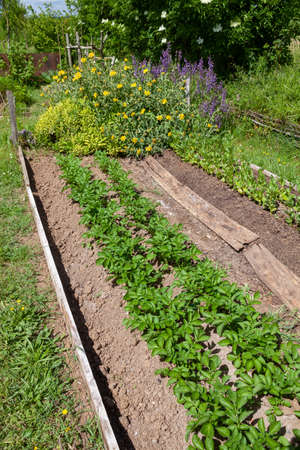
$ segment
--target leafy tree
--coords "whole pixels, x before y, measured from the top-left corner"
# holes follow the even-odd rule
[[[11,40],[14,36],[19,37],[23,29],[25,23],[26,7],[18,0],[0,0],[0,26],[6,38],[9,44]]]

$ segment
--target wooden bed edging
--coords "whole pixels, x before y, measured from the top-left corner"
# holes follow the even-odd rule
[[[34,197],[31,190],[30,183],[23,153],[20,145],[18,148],[18,154],[22,169],[26,189],[32,211],[41,243],[45,256],[50,274],[56,293],[72,343],[74,347],[76,355],[79,361],[81,373],[89,391],[90,396],[96,415],[99,420],[105,447],[108,450],[120,450],[115,437],[100,393],[94,377],[86,354],[72,314],[60,277],[55,264],[47,238],[39,214]]]

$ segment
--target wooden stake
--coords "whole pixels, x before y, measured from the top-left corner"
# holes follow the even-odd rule
[[[76,43],[77,47],[78,59],[78,65],[81,66],[81,56],[80,41],[79,35],[77,31],[76,32]]]
[[[72,68],[72,62],[70,46],[69,37],[68,33],[66,33],[66,41],[67,47],[66,45],[68,58],[69,67]]]
[[[7,90],[6,94],[9,107],[10,118],[11,132],[11,141],[16,148],[18,140],[18,136],[16,118],[15,98],[12,91]]]

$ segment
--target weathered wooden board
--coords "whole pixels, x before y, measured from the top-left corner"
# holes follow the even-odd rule
[[[270,290],[275,293],[291,310],[300,309],[300,279],[283,264],[265,247],[259,243],[255,243],[246,249],[245,249],[243,253],[259,277]]]
[[[80,364],[81,373],[89,391],[91,400],[97,416],[99,420],[104,443],[107,450],[120,450],[115,437],[100,393],[97,385],[83,345],[72,313],[58,272],[52,254],[39,214],[33,194],[29,183],[29,179],[23,154],[21,147],[19,147],[19,157],[23,173],[27,193],[41,243],[51,277],[65,322],[68,329],[75,352]]]
[[[169,194],[199,220],[212,230],[237,251],[243,250],[245,244],[247,245],[258,239],[258,235],[249,230],[232,220],[221,211],[203,199],[188,187],[181,183],[163,167],[154,158],[149,156],[144,164],[146,169],[157,183]]]

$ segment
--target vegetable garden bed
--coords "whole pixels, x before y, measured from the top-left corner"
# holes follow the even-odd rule
[[[153,449],[185,449],[184,437],[188,420],[183,406],[177,403],[171,389],[163,378],[154,374],[155,370],[169,367],[160,361],[159,356],[151,357],[146,345],[138,331],[131,332],[123,326],[122,321],[128,317],[123,308],[125,301],[123,297],[126,290],[122,278],[125,266],[118,276],[122,288],[107,279],[108,271],[95,264],[98,250],[97,246],[82,248],[82,235],[86,230],[85,225],[79,225],[80,217],[78,205],[61,192],[64,182],[59,178],[60,172],[51,155],[31,158],[32,178],[40,204],[40,212],[48,229],[48,238],[64,281],[81,336],[86,346],[94,373],[102,392],[120,448]],[[140,184],[143,197],[150,197],[160,202],[159,210],[166,215],[171,223],[183,223],[184,231],[200,248],[204,254],[224,265],[231,264],[229,278],[241,284],[247,283],[252,291],[260,290],[262,294],[262,303],[260,310],[278,309],[280,302],[276,297],[269,294],[246,261],[213,233],[191,216],[171,198],[156,189],[151,179],[138,163],[127,160],[122,164],[133,171],[133,178]],[[206,326],[206,333],[210,332],[209,344],[203,348],[214,350],[207,358],[214,358],[207,367],[216,363],[215,371],[219,364],[214,356],[219,355],[221,361],[226,362],[230,375],[235,370],[232,361],[238,371],[237,376],[243,376],[244,359],[236,355],[231,361],[226,360],[229,348],[216,345],[219,339],[213,331],[214,326]],[[291,407],[283,406],[283,415],[279,418],[283,426],[282,432],[290,441],[293,435],[291,430],[299,427],[299,421],[292,414],[292,409],[299,409],[296,400],[291,400]],[[228,438],[228,433],[219,423],[216,429],[198,427],[204,435],[205,448],[210,448]],[[247,420],[247,427],[252,429],[259,414],[264,416],[267,409],[266,395],[270,395],[270,386],[262,388],[264,395],[259,396],[259,402]],[[84,159],[84,166],[92,165],[92,173],[96,178],[108,182],[107,176],[100,171],[92,157]],[[286,441],[278,436],[278,424],[271,418],[273,424],[269,430],[274,439],[280,439],[277,448],[286,445]],[[281,250],[285,257],[285,263],[297,273],[292,262],[294,255]],[[265,364],[259,362],[244,370],[260,373]],[[294,232],[291,228],[268,215],[279,226],[286,227],[287,239]],[[167,271],[164,275],[163,285],[168,285],[175,277]],[[196,437],[192,439],[194,448],[202,448]],[[260,436],[254,446],[240,448],[267,448],[260,446]],[[295,250],[298,241],[294,238],[293,244],[285,247]],[[250,411],[253,406],[248,395],[240,402],[251,403]],[[185,243],[187,252],[193,253],[193,246]],[[263,424],[259,421],[259,433],[263,435]],[[241,389],[247,390],[247,376]],[[82,193],[76,197],[83,203]],[[178,253],[179,262],[185,257]],[[243,205],[244,216],[247,217],[245,205]],[[268,366],[268,377],[273,376]],[[226,401],[227,395],[225,390],[222,394]],[[211,440],[215,432],[217,440]],[[110,198],[120,195],[115,192]],[[248,213],[253,220],[253,211]],[[248,444],[251,444],[251,430]],[[259,211],[264,212],[249,201]],[[136,230],[136,238],[141,237]],[[228,422],[225,428],[231,428]],[[163,355],[157,350],[156,355]],[[91,185],[87,179],[86,186]],[[287,366],[292,364],[287,360]],[[75,166],[73,176],[77,170]]]

